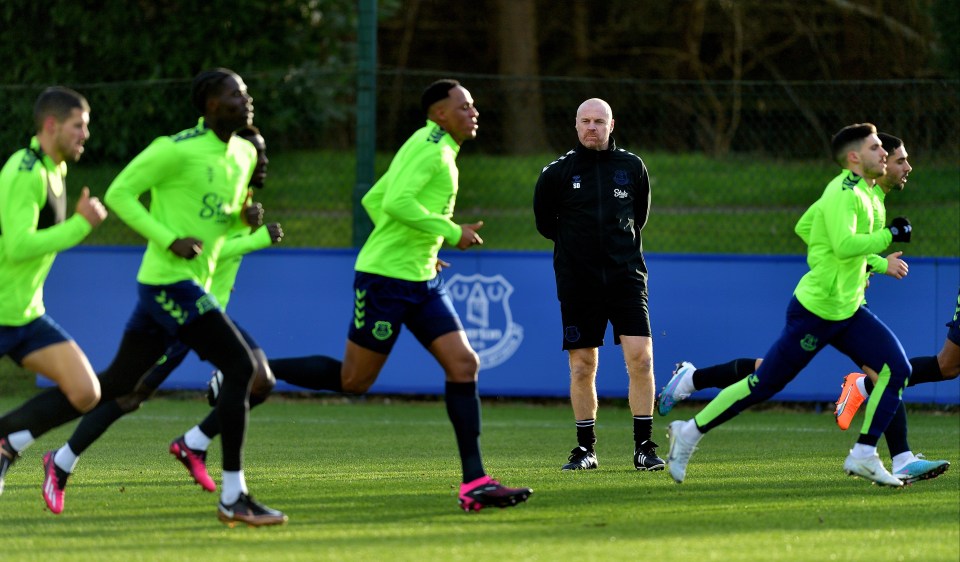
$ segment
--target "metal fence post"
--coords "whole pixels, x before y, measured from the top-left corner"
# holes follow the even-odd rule
[[[356,248],[362,246],[372,229],[372,224],[361,204],[361,199],[373,184],[375,172],[376,106],[376,58],[377,0],[360,0],[358,18],[358,57],[356,123],[356,180],[353,192],[353,228],[352,245]]]

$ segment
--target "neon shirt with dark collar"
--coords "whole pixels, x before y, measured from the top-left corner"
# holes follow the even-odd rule
[[[874,211],[874,231],[885,228],[886,220],[886,216],[885,201],[886,193],[879,184],[875,184],[872,191],[872,203]],[[796,224],[795,231],[801,238],[805,244],[809,244],[809,234],[815,207],[811,205]],[[870,273],[886,274],[888,264],[887,259],[878,254],[867,255],[867,262]]]
[[[33,136],[29,147],[14,153],[0,171],[0,326],[23,326],[44,314],[43,285],[58,252],[77,245],[91,232],[92,226],[82,215],[76,214],[65,220],[66,196],[65,187],[66,163],[55,164],[49,156],[42,153],[38,139]]]
[[[226,236],[239,220],[239,214],[257,158],[256,150],[250,142],[235,136],[224,143],[201,119],[197,126],[174,135],[157,138],[122,170],[107,190],[104,200],[111,210],[134,230],[146,238],[148,243],[137,277],[138,282],[149,285],[164,285],[190,280],[207,289]],[[168,248],[177,238],[195,237],[203,242],[203,253],[191,260],[180,258]],[[149,210],[140,202],[139,197],[149,190],[151,197]]]
[[[807,260],[810,271],[802,277],[795,290],[795,296],[807,310],[826,320],[836,321],[850,318],[863,302],[867,276],[867,257],[884,249],[893,241],[889,229],[874,227],[878,222],[873,189],[863,178],[846,169],[830,182],[821,197],[814,204],[807,224],[802,218],[797,227],[808,224],[809,230],[806,240],[808,245]]]
[[[355,270],[410,281],[425,281],[435,278],[438,251],[445,240],[454,246],[460,240],[462,228],[451,220],[458,190],[458,171],[455,160],[460,148],[450,135],[434,122],[428,120],[425,126],[414,133],[400,148],[387,171],[361,200],[374,225],[374,229],[360,251],[355,265]]]

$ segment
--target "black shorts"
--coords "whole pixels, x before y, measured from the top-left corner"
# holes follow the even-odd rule
[[[432,280],[415,282],[356,271],[354,285],[354,312],[348,332],[349,340],[367,349],[384,354],[389,354],[398,339],[402,326],[406,325],[423,347],[427,348],[437,338],[453,331],[462,331],[463,327],[444,284],[443,278],[439,274]]]
[[[646,288],[638,288],[631,290],[621,290],[610,294],[592,295],[590,299],[576,298],[561,300],[561,312],[563,327],[563,350],[601,347],[604,343],[604,336],[608,320],[612,324],[615,344],[620,345],[620,336],[652,336],[648,307],[648,297]]]

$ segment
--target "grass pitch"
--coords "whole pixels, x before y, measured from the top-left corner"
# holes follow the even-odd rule
[[[960,553],[960,415],[912,411],[909,430],[914,451],[955,462],[944,476],[894,491],[845,476],[840,466],[856,434],[837,430],[830,413],[775,409],[747,412],[706,436],[692,459],[685,484],[675,485],[666,472],[642,473],[633,470],[630,414],[626,407],[602,404],[598,421],[599,470],[565,474],[559,470],[576,438],[568,405],[484,401],[483,448],[487,470],[506,484],[534,487],[532,499],[519,507],[468,514],[457,509],[456,494],[460,473],[452,433],[442,401],[404,402],[385,400],[272,400],[253,411],[247,441],[245,473],[252,493],[264,503],[287,512],[291,521],[283,527],[229,529],[215,520],[216,495],[203,492],[166,451],[168,443],[207,413],[204,400],[166,398],[149,401],[141,411],[120,421],[83,456],[68,485],[63,515],[47,513],[40,494],[42,452],[62,445],[74,424],[44,435],[12,468],[0,504],[0,536],[4,560],[544,560],[726,560],[957,561]],[[694,415],[696,409],[680,407],[668,418],[655,418],[655,437],[666,457],[665,423]],[[207,459],[213,476],[219,482],[219,441]],[[7,411],[22,400],[3,398],[0,409]]]

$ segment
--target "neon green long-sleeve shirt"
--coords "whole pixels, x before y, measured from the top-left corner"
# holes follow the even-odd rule
[[[848,170],[845,170],[830,182],[822,195],[801,218],[795,229],[808,245],[807,260],[810,271],[802,277],[795,290],[795,296],[806,309],[827,320],[841,320],[851,317],[863,301],[867,275],[867,257],[885,249],[892,242],[892,236],[888,229],[879,226],[881,217],[876,216],[875,193],[864,179]]]
[[[43,286],[58,252],[76,245],[92,231],[92,225],[78,213],[65,220],[66,193],[65,182],[67,167],[65,162],[56,165],[49,156],[42,153],[38,139],[33,136],[29,147],[16,152],[9,159],[0,172],[0,326],[22,326],[45,314]]]
[[[157,138],[125,167],[107,190],[104,201],[124,222],[147,239],[148,243],[137,277],[141,284],[164,285],[192,279],[207,290],[226,236],[240,220],[239,214],[247,193],[247,187],[256,162],[256,150],[250,142],[235,136],[224,142],[200,120],[197,126],[172,136]],[[174,240],[187,237],[197,238],[203,242],[203,253],[192,260],[183,259],[168,249]],[[149,190],[151,198],[149,209],[140,202],[139,197]]]
[[[238,272],[244,256],[248,253],[268,247],[272,244],[268,229],[264,226],[251,233],[250,227],[241,223],[228,234],[219,257],[212,279],[209,290],[223,309],[226,309],[234,288]]]
[[[415,132],[401,147],[387,171],[361,200],[374,225],[374,229],[360,251],[355,266],[355,270],[411,281],[426,281],[436,276],[437,254],[444,241],[455,244],[459,241],[462,230],[452,219],[458,187],[458,171],[455,160],[460,147],[440,126],[428,120],[426,126]]]
[[[874,210],[874,231],[885,228],[886,220],[885,198],[886,194],[880,186],[875,184],[871,192],[872,198],[871,202]],[[807,210],[800,218],[795,227],[795,231],[801,238],[805,244],[809,244],[809,236],[815,207],[811,206]],[[885,257],[878,254],[867,255],[867,261],[871,273],[886,274],[888,263]]]

